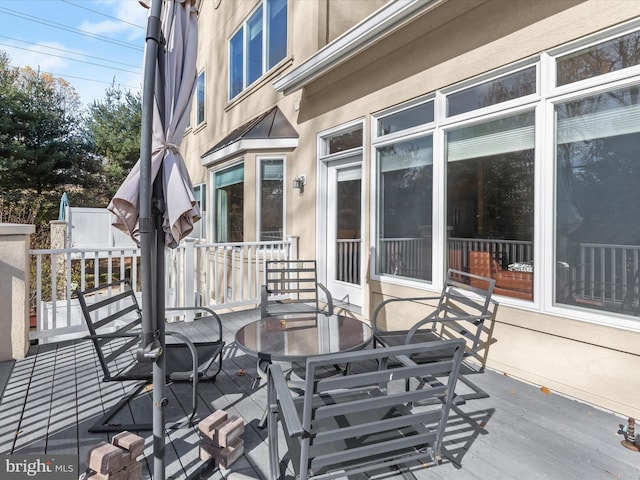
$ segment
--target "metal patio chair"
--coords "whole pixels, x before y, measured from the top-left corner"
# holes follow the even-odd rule
[[[496,340],[492,339],[493,321],[497,312],[498,304],[492,297],[496,280],[460,271],[451,269],[447,273],[445,284],[439,296],[388,299],[380,303],[374,311],[372,322],[374,333],[374,346],[390,346],[433,341],[442,341],[453,338],[463,338],[466,344],[465,359],[460,375],[460,380],[474,392],[457,395],[455,402],[459,403],[476,398],[485,398],[489,395],[470,380],[467,375],[483,372],[489,345]],[[385,310],[392,304],[405,307],[409,302],[429,309],[430,313],[416,321],[409,330],[383,330],[379,327],[381,314],[385,313],[387,325],[391,314]],[[410,358],[417,363],[428,363],[438,358],[438,351],[433,349],[429,352],[417,353]],[[396,315],[406,315],[401,309],[395,308]],[[474,360],[473,364],[465,360]]]
[[[442,342],[433,342],[387,347],[311,357],[306,360],[306,384],[303,395],[297,397],[288,387],[285,375],[278,364],[270,365],[267,391],[269,408],[268,433],[271,479],[280,478],[281,470],[287,466],[279,464],[278,430],[277,423],[279,418],[287,443],[289,456],[297,479],[320,478],[344,478],[354,474],[401,465],[409,469],[424,468],[427,461],[439,464],[441,460],[443,439],[453,398],[457,378],[464,351],[464,342],[461,338]],[[347,374],[325,378],[315,374],[337,363],[353,365]],[[439,359],[429,364],[418,365],[408,359],[420,352],[438,352]],[[439,377],[440,385],[405,389],[405,381],[416,386],[415,378]],[[379,369],[358,371],[359,362],[378,365]],[[416,407],[419,402],[433,400],[428,407]],[[389,366],[394,359],[400,359],[400,366]]]
[[[112,422],[113,417],[146,387],[152,383],[152,362],[138,362],[137,353],[140,342],[142,314],[136,295],[127,279],[106,285],[73,293],[78,297],[90,335],[86,336],[92,341],[104,374],[103,381],[108,382],[139,381],[128,393],[89,429],[90,432],[108,432],[128,430],[152,430],[152,423],[122,424]],[[192,411],[189,417],[189,424],[196,415],[198,382],[204,380],[214,380],[222,365],[222,350],[224,346],[220,319],[213,310],[202,307],[184,308],[166,308],[166,311],[184,312],[188,310],[202,311],[204,315],[191,322],[175,322],[166,324],[167,341],[165,351],[167,372],[166,381],[192,381]],[[206,328],[202,324],[208,319]]]
[[[314,312],[332,315],[334,310],[332,295],[324,285],[318,282],[316,260],[266,260],[265,265],[265,283],[262,287],[261,294],[261,317],[293,313],[305,313]],[[324,293],[326,307],[320,308],[319,292]]]

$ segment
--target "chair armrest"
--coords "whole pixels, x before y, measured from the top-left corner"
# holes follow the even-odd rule
[[[87,335],[82,338],[84,339],[95,339],[97,340],[105,338],[135,338],[141,336],[141,332],[137,333],[107,333],[92,335]]]
[[[196,384],[198,380],[198,357],[196,348],[192,341],[186,336],[178,332],[165,331],[165,335],[174,337],[186,344],[191,354],[192,358],[193,374],[192,381]]]
[[[395,298],[386,300],[380,303],[376,308],[373,315],[372,320],[372,327],[374,334],[377,332],[377,318],[382,309],[388,304],[394,302],[399,302],[403,301],[414,302],[426,301],[435,300],[440,300],[441,296],[433,296],[431,297],[423,297],[401,298]]]
[[[269,379],[275,390],[276,397],[279,402],[280,406],[281,421],[286,424],[287,430],[291,436],[297,436],[302,435],[304,431],[291,395],[291,391],[288,386],[282,370],[280,366],[276,364],[270,364],[268,368],[268,373]]]
[[[333,315],[334,313],[334,308],[332,296],[330,292],[323,284],[319,283],[317,283],[317,285],[324,293],[327,299],[327,309],[328,315]]]
[[[218,314],[212,309],[208,307],[196,306],[192,307],[166,307],[164,311],[202,311],[207,313],[207,317],[210,317],[214,319],[218,327],[219,336],[219,340],[223,339],[222,338],[222,325],[221,320]],[[196,317],[194,321],[200,319]]]
[[[492,318],[493,314],[484,314],[482,315],[452,316],[444,317],[440,318],[432,316],[424,318],[412,326],[408,332],[405,341],[406,345],[407,344],[411,343],[411,340],[414,334],[419,330],[421,326],[427,323],[438,322],[446,323],[447,322],[470,321],[476,320],[481,321]]]

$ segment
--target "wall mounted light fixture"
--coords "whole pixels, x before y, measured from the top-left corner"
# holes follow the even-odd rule
[[[293,188],[295,189],[299,189],[299,195],[302,196],[304,192],[304,190],[306,183],[306,175],[302,174],[297,177],[293,180]]]

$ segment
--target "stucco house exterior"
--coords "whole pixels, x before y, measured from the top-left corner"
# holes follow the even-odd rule
[[[199,18],[199,72],[191,122],[181,146],[206,218],[201,235],[211,242],[251,241],[299,236],[299,258],[317,258],[322,279],[346,309],[368,318],[382,299],[439,293],[448,267],[496,277],[496,298],[500,303],[486,359],[488,367],[629,416],[640,417],[640,147],[640,1],[628,0],[209,0],[202,3]],[[387,329],[410,324],[413,312],[404,309],[385,315]]]

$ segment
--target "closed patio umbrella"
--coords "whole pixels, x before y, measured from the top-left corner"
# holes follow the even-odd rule
[[[193,223],[200,219],[200,213],[185,164],[178,150],[187,125],[196,76],[197,30],[197,11],[194,0],[152,0],[149,14],[145,47],[141,149],[140,159],[131,171],[108,206],[114,217],[112,224],[130,235],[141,246],[142,266],[142,345],[137,355],[141,361],[153,361],[153,420],[154,480],[165,479],[164,448],[164,406],[165,358],[163,353],[165,341],[164,320],[164,255],[165,245],[174,248],[193,228]],[[148,7],[149,2],[139,2]]]

